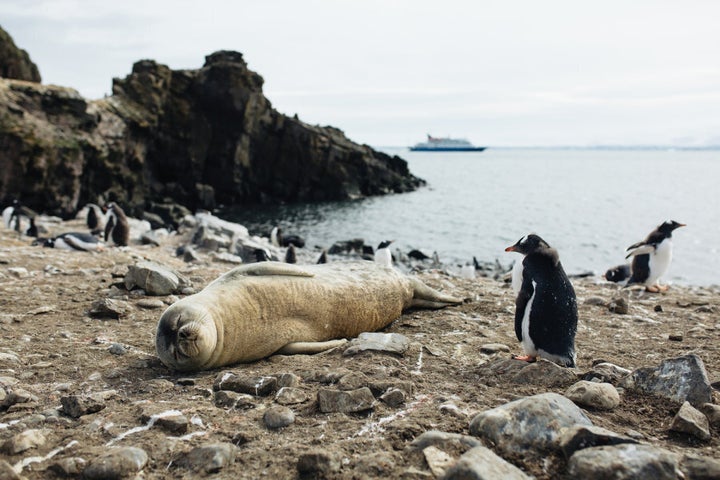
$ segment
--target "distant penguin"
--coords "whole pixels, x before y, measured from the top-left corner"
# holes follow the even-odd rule
[[[97,237],[91,234],[83,232],[67,232],[45,240],[43,242],[43,247],[69,250],[88,251],[98,251],[103,249],[103,245]]]
[[[90,203],[86,206],[88,210],[86,217],[86,223],[91,233],[95,235],[98,235],[102,233],[105,226],[104,223],[104,217],[103,213],[101,209],[98,205]]]
[[[622,264],[611,268],[607,270],[603,276],[606,280],[611,282],[618,283],[623,285],[626,284],[631,275],[631,269],[630,265],[626,264]]]
[[[475,279],[476,277],[476,270],[474,265],[469,263],[464,264],[461,268],[460,274],[461,278],[468,279]]]
[[[421,261],[429,259],[430,257],[421,251],[416,249],[414,249],[409,252],[408,252],[407,256],[412,259]]]
[[[115,203],[111,202],[106,205],[107,211],[107,221],[105,227],[104,238],[106,242],[112,239],[113,243],[118,246],[127,246],[129,242],[130,227],[126,216],[123,210]]]
[[[392,267],[392,254],[389,247],[394,240],[385,240],[379,244],[377,248],[374,253],[374,262],[387,267]]]
[[[20,234],[26,234],[30,236],[37,236],[37,228],[34,223],[34,219],[38,214],[31,209],[22,205],[18,200],[13,200],[12,204],[4,209],[2,213],[4,225],[9,229],[14,230]],[[23,229],[26,224],[30,227]],[[35,234],[31,235],[34,230]]]
[[[323,250],[316,263],[319,264],[323,264],[328,263],[327,251],[325,250]]]
[[[625,258],[633,257],[631,265],[631,276],[627,283],[628,286],[635,284],[644,285],[647,291],[654,292],[666,291],[668,287],[659,285],[659,280],[668,271],[672,258],[673,251],[672,232],[676,229],[686,225],[671,220],[663,223],[650,233],[646,239],[627,248],[628,254]]]
[[[301,237],[297,235],[286,235],[282,233],[282,229],[279,227],[274,227],[271,232],[271,242],[274,246],[279,247],[286,247],[292,245],[298,248],[303,248],[305,245],[305,240]]]
[[[30,224],[28,229],[26,230],[25,234],[30,237],[38,237],[39,231],[38,233],[38,228],[35,222],[35,219],[36,218],[32,217],[28,220]]]
[[[290,244],[287,249],[286,252],[285,259],[285,263],[288,263],[293,264],[297,263],[297,258],[294,245]]]
[[[520,266],[522,280],[520,289],[516,299],[515,324],[515,332],[524,349],[525,355],[515,358],[526,361],[534,361],[538,356],[568,367],[575,367],[576,361],[574,342],[577,328],[578,316],[575,291],[562,266],[557,251],[534,233],[521,238],[515,245],[506,248],[505,251],[521,253],[524,257]]]

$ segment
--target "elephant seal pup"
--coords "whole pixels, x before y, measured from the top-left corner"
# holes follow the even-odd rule
[[[169,307],[160,317],[156,338],[156,350],[161,361],[170,368],[181,371],[196,371],[257,360],[275,353],[316,353],[343,344],[345,340],[336,340],[383,328],[398,318],[405,308],[439,308],[460,303],[459,299],[437,292],[416,279],[372,262],[337,263],[301,266],[276,262],[263,262],[235,268],[216,279],[200,292],[180,300]]]

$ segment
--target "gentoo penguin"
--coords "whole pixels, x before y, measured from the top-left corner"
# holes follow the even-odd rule
[[[389,247],[393,240],[385,240],[379,244],[377,248],[374,253],[374,262],[387,267],[392,267],[392,254]]]
[[[31,209],[22,205],[18,200],[13,200],[12,204],[4,209],[2,213],[4,225],[9,229],[14,230],[20,234],[24,234],[37,237],[37,227],[35,226],[34,219],[38,214]],[[27,223],[30,226],[25,230],[23,229],[23,225]]]
[[[270,261],[270,256],[267,251],[267,250],[261,248],[257,248],[254,250],[255,260],[257,262]]]
[[[625,258],[633,257],[631,265],[631,276],[626,285],[639,284],[644,285],[647,291],[654,292],[665,291],[668,287],[659,285],[659,279],[668,271],[672,258],[673,245],[672,240],[672,232],[676,229],[686,225],[671,220],[663,223],[650,233],[646,239],[627,248],[628,254]]]
[[[575,367],[576,358],[574,344],[578,318],[576,296],[572,285],[563,268],[556,250],[552,248],[538,235],[531,234],[522,238],[514,245],[506,248],[505,252],[519,252],[524,256],[520,268],[521,285],[516,300],[515,323],[515,332],[526,354],[515,358],[526,361],[534,361],[539,356],[568,367]]]
[[[107,220],[105,228],[104,237],[106,243],[111,237],[114,244],[118,246],[127,246],[129,243],[129,236],[130,230],[127,218],[123,210],[114,202],[111,202],[106,205],[107,212]]]
[[[285,259],[285,263],[289,263],[293,264],[297,263],[297,258],[294,245],[290,244],[287,249],[286,252]]]
[[[611,268],[607,270],[603,276],[606,280],[611,282],[618,283],[623,285],[627,283],[627,281],[631,275],[631,270],[630,265],[626,264],[622,264]]]
[[[328,263],[327,251],[323,249],[316,263],[319,264],[323,264]]]
[[[104,226],[104,216],[102,211],[100,207],[96,204],[88,203],[87,206],[88,209],[86,217],[86,223],[88,227],[92,234],[97,235],[103,232]]]
[[[466,264],[461,267],[460,276],[465,279],[475,279],[476,277],[476,270],[474,264],[470,264],[468,261]]]
[[[273,245],[277,247],[286,247],[290,245],[294,245],[295,247],[302,248],[305,246],[305,240],[301,237],[297,235],[284,235],[281,228],[276,226],[272,229],[270,237]]]
[[[97,237],[91,234],[83,232],[66,232],[53,238],[45,239],[42,244],[44,247],[70,250],[93,251],[97,251],[102,250],[104,246]]]

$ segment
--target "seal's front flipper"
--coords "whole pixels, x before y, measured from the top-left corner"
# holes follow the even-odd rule
[[[288,355],[297,354],[315,354],[341,346],[349,342],[345,339],[338,339],[322,342],[294,342],[286,345],[275,353]]]
[[[410,307],[419,308],[425,308],[434,309],[443,308],[447,306],[461,304],[463,300],[439,292],[429,287],[416,278],[408,277],[413,288],[413,297],[411,301]]]

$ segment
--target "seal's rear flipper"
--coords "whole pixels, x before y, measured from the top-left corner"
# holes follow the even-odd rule
[[[447,306],[461,304],[463,300],[439,292],[429,287],[416,278],[408,277],[409,280],[413,288],[413,297],[411,301],[410,307],[435,309],[442,308]]]
[[[295,354],[315,354],[341,346],[348,342],[345,338],[321,342],[297,342],[289,343],[280,349],[275,353],[288,355]]]

